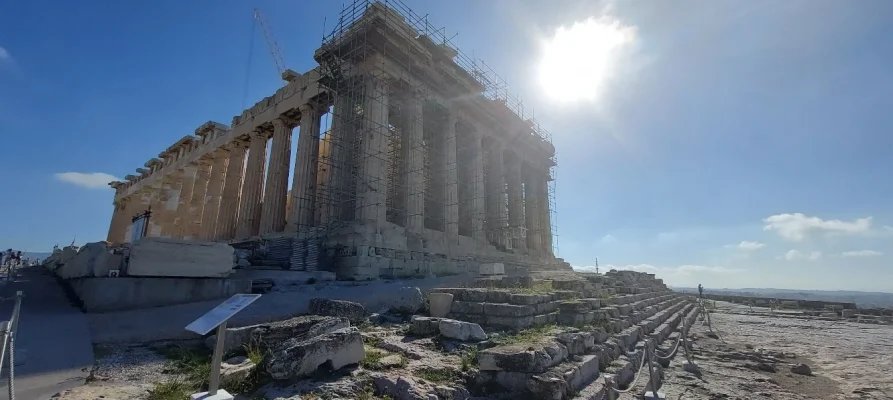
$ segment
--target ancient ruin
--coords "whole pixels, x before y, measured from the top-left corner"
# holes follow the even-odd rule
[[[320,265],[333,266],[340,279],[369,279],[467,272],[483,262],[502,262],[510,269],[570,268],[553,254],[554,218],[553,180],[556,159],[550,136],[505,89],[504,84],[483,62],[471,59],[455,49],[439,31],[398,3],[384,3],[358,0],[344,8],[336,26],[313,56],[319,66],[301,74],[289,70],[282,74],[288,84],[233,118],[231,125],[208,121],[151,159],[124,181],[109,183],[116,191],[108,242],[128,242],[134,237],[132,216],[151,209],[146,236],[235,243],[256,238],[289,238],[274,245],[289,248],[288,268],[313,271]],[[289,165],[291,144],[296,127],[297,155],[294,166]]]

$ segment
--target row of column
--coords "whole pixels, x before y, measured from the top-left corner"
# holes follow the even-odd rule
[[[124,237],[133,215],[151,209],[149,235],[190,239],[221,240],[240,238],[298,229],[299,225],[312,224],[312,212],[315,193],[321,111],[309,105],[300,108],[300,132],[291,199],[287,199],[292,129],[297,126],[297,121],[284,117],[274,120],[271,126],[261,126],[245,138],[239,138],[182,169],[162,178],[153,186],[141,188],[137,193],[116,201],[108,236],[108,241],[125,241],[131,239]],[[268,165],[267,141],[271,139]]]
[[[425,129],[440,129],[434,139],[440,143],[441,154],[436,161],[443,174],[442,193],[437,193],[443,206],[443,229],[447,239],[459,237],[461,215],[465,215],[463,224],[470,224],[470,236],[482,241],[488,241],[498,247],[551,253],[551,233],[548,200],[548,168],[521,167],[527,164],[514,154],[507,158],[505,149],[499,141],[486,139],[480,132],[464,132],[457,136],[458,117],[453,109],[445,108],[445,118],[427,122],[424,116],[424,100],[413,93],[400,93],[405,99],[398,121],[389,121],[392,92],[385,81],[366,78],[360,99],[350,98],[349,94],[336,97],[328,163],[333,170],[325,170],[321,188],[326,194],[320,197],[332,204],[321,207],[320,222],[325,223],[337,220],[386,221],[388,214],[388,195],[399,196],[390,203],[399,208],[399,222],[408,232],[421,233],[425,228],[425,217],[431,214],[425,207],[426,192],[424,170],[427,156],[423,142]],[[391,126],[398,126],[400,143],[398,176],[394,178],[401,187],[398,191],[388,191],[388,131]],[[362,104],[362,117],[356,119],[354,101]],[[457,153],[460,148],[464,154],[462,159],[470,165],[458,165]],[[351,173],[351,162],[355,163],[356,173]],[[460,198],[460,180],[464,195]]]

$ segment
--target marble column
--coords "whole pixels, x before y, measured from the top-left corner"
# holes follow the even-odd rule
[[[266,145],[268,137],[268,133],[264,131],[256,131],[251,134],[248,158],[242,190],[237,229],[236,238],[247,238],[258,234],[260,212],[261,206],[260,202],[263,185],[264,168],[266,163]]]
[[[550,206],[548,192],[548,183],[550,179],[550,175],[548,169],[540,175],[543,178],[539,185],[538,189],[540,194],[539,205],[540,203],[540,240],[542,252],[547,255],[552,255],[552,240],[551,221]]]
[[[504,149],[500,143],[494,140],[490,142],[490,148],[488,153],[487,190],[487,216],[489,236],[489,241],[495,246],[504,248],[508,246],[505,239],[505,226],[507,222],[506,209],[506,200],[503,158]]]
[[[183,238],[198,239],[201,232],[202,217],[205,200],[205,196],[210,177],[211,169],[211,159],[202,157],[198,162],[196,169],[196,174],[189,204],[186,231]]]
[[[314,226],[314,214],[316,213],[317,181],[320,141],[320,121],[322,113],[321,107],[305,104],[300,107],[301,116],[296,159],[294,168],[289,215],[286,230],[291,231],[297,231]]]
[[[486,195],[484,178],[483,159],[482,137],[477,134],[471,134],[469,144],[469,153],[471,167],[473,188],[472,193],[472,209],[471,213],[472,229],[472,237],[482,242],[486,242],[486,232],[484,229],[483,222],[485,214],[485,207]]]
[[[190,164],[181,171],[177,172],[181,175],[180,182],[180,190],[177,207],[174,218],[174,232],[173,236],[177,238],[183,238],[187,235],[189,228],[189,208],[195,180],[196,164]]]
[[[454,241],[458,241],[459,215],[458,181],[457,144],[456,129],[458,122],[458,117],[455,111],[451,109],[447,109],[444,130],[442,137],[443,143],[443,165],[445,182],[443,195],[444,209],[444,231],[448,240]]]
[[[149,220],[149,225],[145,235],[148,237],[161,237],[162,226],[164,215],[162,203],[163,180],[158,179],[151,186],[147,188],[147,209],[150,209],[152,213]]]
[[[517,249],[523,252],[526,247],[526,241],[521,235],[525,225],[523,218],[523,196],[521,180],[521,160],[517,153],[512,153],[511,156],[506,158],[506,175],[508,195],[508,216],[510,231],[511,244],[513,249]]]
[[[177,186],[176,177],[172,175],[163,176],[159,196],[159,200],[157,208],[153,208],[153,217],[160,228],[159,232],[159,236],[164,237],[172,237],[174,233],[175,229],[173,221],[175,217],[177,200],[179,195],[179,189]]]
[[[239,199],[243,175],[245,155],[248,146],[247,142],[238,139],[227,146],[229,157],[227,164],[224,183],[218,216],[217,228],[215,232],[215,239],[222,240],[234,239],[236,231],[236,225],[239,209]]]
[[[541,179],[536,174],[540,172],[529,168],[525,168],[526,172],[525,177],[525,214],[527,230],[527,247],[529,252],[535,253],[541,250],[541,240],[540,223],[541,219],[540,212],[540,198],[538,189],[538,183]]]
[[[214,151],[212,160],[211,171],[208,184],[206,189],[202,214],[200,238],[204,240],[214,240],[217,226],[221,198],[227,166],[228,153],[227,150],[221,148]]]
[[[270,151],[270,160],[266,177],[266,182],[259,231],[260,235],[284,231],[286,222],[286,204],[288,193],[288,180],[290,168],[290,157],[293,122],[282,118],[278,118],[273,121],[272,145]]]
[[[424,136],[424,122],[423,117],[424,99],[414,93],[406,97],[404,104],[404,119],[403,131],[400,148],[404,167],[403,174],[403,183],[405,199],[404,203],[406,208],[404,226],[408,232],[421,233],[424,229],[425,215],[424,208],[425,198],[424,159],[425,155]]]
[[[387,165],[387,144],[389,101],[389,87],[385,81],[368,75],[364,80],[365,87],[363,101],[362,138],[360,138],[359,167],[359,173],[356,184],[356,203],[355,218],[364,221],[386,221]]]
[[[341,218],[342,203],[343,199],[342,193],[345,189],[344,174],[346,167],[347,140],[349,127],[352,126],[353,109],[351,107],[352,101],[345,95],[335,95],[332,120],[330,129],[326,136],[324,149],[325,153],[320,155],[321,186],[317,190],[317,200],[319,211],[318,225],[326,225]]]
[[[129,225],[131,216],[127,213],[130,211],[127,206],[131,199],[125,197],[118,199],[114,202],[114,209],[109,231],[107,238],[107,241],[113,243],[122,243],[126,241],[125,235],[126,227]]]

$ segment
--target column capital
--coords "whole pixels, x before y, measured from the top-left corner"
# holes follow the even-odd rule
[[[323,109],[327,108],[322,105],[317,104],[313,103],[304,103],[299,106],[298,109],[301,115],[301,119],[308,117],[314,117],[321,114]]]
[[[280,114],[277,118],[272,121],[274,129],[278,128],[282,128],[291,129],[298,125],[298,121],[294,118],[290,116],[284,114]]]

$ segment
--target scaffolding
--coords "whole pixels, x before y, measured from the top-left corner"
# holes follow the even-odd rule
[[[521,99],[509,93],[507,84],[485,63],[461,53],[444,33],[398,0],[355,0],[343,8],[332,31],[323,37],[322,44],[313,56],[319,64],[319,93],[316,100],[329,111],[323,115],[322,125],[330,127],[321,134],[316,194],[314,199],[298,199],[303,207],[313,207],[313,222],[298,227],[298,241],[304,241],[304,256],[294,256],[292,262],[309,269],[317,263],[308,256],[329,237],[352,233],[341,230],[356,221],[387,221],[406,230],[408,237],[425,229],[444,232],[444,239],[460,237],[487,238],[498,248],[505,246],[492,233],[501,230],[509,231],[507,190],[501,190],[497,198],[484,198],[492,185],[509,185],[490,160],[502,160],[502,153],[492,154],[492,144],[481,131],[489,123],[498,126],[504,121],[530,132],[530,140],[545,144],[552,149],[551,136],[524,109]],[[554,179],[545,181],[543,202],[550,205],[551,225],[545,227],[555,236],[554,197]],[[450,103],[459,98],[480,106],[462,113],[475,114],[466,120],[449,111]],[[448,226],[446,215],[457,215],[455,226]],[[554,176],[555,160],[550,158],[550,176]],[[458,241],[448,242],[448,246],[459,246]]]

